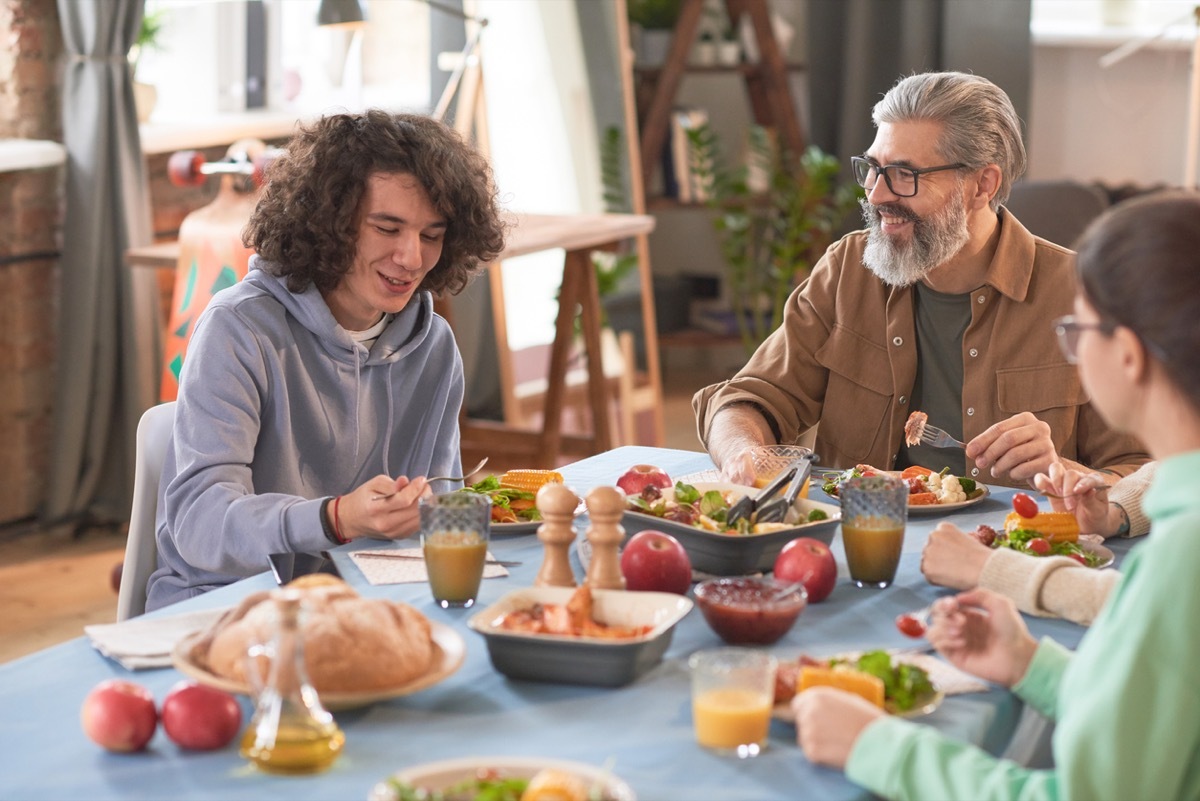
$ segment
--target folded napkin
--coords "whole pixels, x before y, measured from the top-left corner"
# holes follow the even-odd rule
[[[93,645],[101,654],[116,661],[129,670],[168,667],[172,664],[171,653],[176,643],[183,638],[207,627],[228,610],[224,607],[153,618],[139,617],[113,624],[98,624],[85,626],[84,630]]]
[[[429,581],[422,550],[418,548],[406,548],[404,549],[369,549],[353,551],[350,556],[372,585],[406,583],[421,583]],[[505,567],[495,564],[485,564],[483,578],[504,577],[510,575]],[[486,558],[492,561],[495,557],[489,551]]]

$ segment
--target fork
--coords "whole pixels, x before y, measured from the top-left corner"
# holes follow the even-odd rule
[[[961,448],[965,449],[966,444],[954,438],[941,428],[926,423],[921,433],[920,438],[921,442],[936,448]]]
[[[783,522],[801,489],[810,476],[812,465],[812,458],[805,456],[799,460],[800,464],[791,483],[783,496],[769,501],[760,507],[754,519],[755,523]]]
[[[485,456],[480,462],[462,476],[440,476],[428,478],[426,483],[431,484],[437,481],[462,481],[472,476],[480,471],[490,458]],[[379,494],[372,496],[372,501],[385,500],[394,496],[396,491],[384,494]]]

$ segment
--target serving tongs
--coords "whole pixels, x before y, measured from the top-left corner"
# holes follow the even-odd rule
[[[755,513],[763,504],[780,490],[795,474],[798,468],[797,464],[792,464],[780,473],[767,485],[760,492],[753,496],[747,495],[738,500],[729,510],[726,517],[726,525],[733,527],[739,519],[752,519]]]
[[[757,514],[753,519],[754,523],[784,523],[787,514],[792,507],[800,491],[808,480],[812,470],[813,454],[802,457],[793,463],[792,467],[795,473],[791,483],[782,497],[773,499],[759,507]]]

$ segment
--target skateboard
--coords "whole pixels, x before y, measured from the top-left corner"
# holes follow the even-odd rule
[[[197,320],[215,293],[241,280],[245,275],[252,250],[242,245],[241,234],[257,202],[265,172],[278,152],[257,139],[243,139],[232,144],[221,161],[207,162],[202,152],[189,150],[178,151],[169,158],[167,168],[169,181],[178,186],[202,185],[210,176],[220,176],[221,184],[217,195],[211,203],[188,214],[181,223],[179,234],[179,250],[169,321],[165,332],[164,361],[160,386],[160,401],[176,400],[178,382],[190,337]]]

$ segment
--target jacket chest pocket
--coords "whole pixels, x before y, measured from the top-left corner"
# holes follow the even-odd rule
[[[886,435],[894,393],[889,355],[886,349],[838,325],[816,355],[817,361],[829,371],[817,436],[826,444],[818,447],[824,461],[846,465],[866,461],[870,454],[887,444],[875,445],[880,437]]]
[[[996,378],[997,404],[1001,412],[1009,416],[1022,412],[1030,412],[1051,426],[1056,444],[1060,447],[1075,436],[1077,409],[1089,400],[1074,364],[1058,364],[1036,367],[999,369]]]

